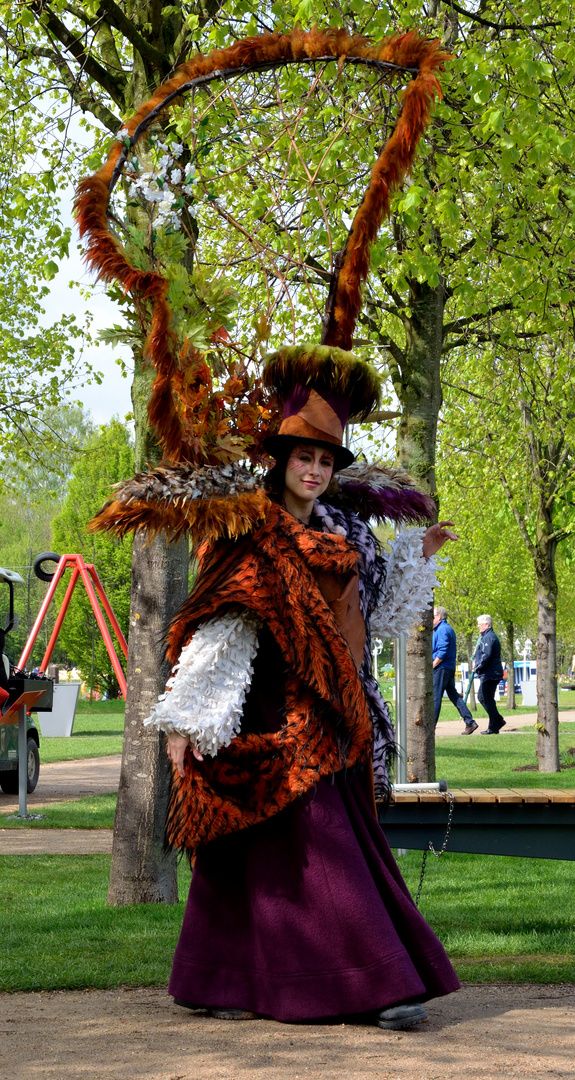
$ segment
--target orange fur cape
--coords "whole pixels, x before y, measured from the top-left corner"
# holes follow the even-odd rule
[[[185,778],[173,775],[166,834],[168,845],[192,852],[200,845],[268,819],[314,786],[321,778],[369,760],[373,736],[368,705],[349,647],[338,628],[334,616],[315,580],[319,571],[345,576],[357,565],[358,553],[342,536],[307,530],[277,504],[273,504],[265,523],[248,536],[234,541],[220,540],[204,547],[198,583],[170,626],[167,654],[173,664],[199,624],[213,617],[238,608],[246,608],[258,615],[271,631],[286,662],[286,721],[277,733],[237,735],[229,746],[199,763],[187,750]]]

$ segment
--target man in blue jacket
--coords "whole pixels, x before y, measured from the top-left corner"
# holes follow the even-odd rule
[[[495,703],[495,691],[503,676],[503,669],[501,661],[501,649],[500,642],[492,627],[493,620],[488,614],[478,616],[477,621],[480,638],[476,648],[474,665],[475,673],[480,677],[480,686],[478,694],[478,698],[489,717],[488,728],[480,734],[498,734],[506,722],[499,712]]]
[[[465,731],[461,734],[472,734],[478,726],[456,688],[454,679],[456,664],[456,636],[454,631],[447,621],[447,610],[442,607],[435,607],[433,623],[434,627],[432,644],[433,652],[434,699],[435,717],[435,724],[437,724],[440,712],[443,695],[444,691],[458,710],[465,724]]]

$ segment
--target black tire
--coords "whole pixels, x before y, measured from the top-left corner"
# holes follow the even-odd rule
[[[34,738],[28,736],[27,745],[27,755],[28,771],[27,790],[28,794],[32,793],[35,789],[38,782],[40,766],[40,759],[38,746]]]
[[[27,790],[28,794],[32,793],[35,789],[38,783],[40,764],[39,750],[36,741],[30,736],[27,741],[27,757],[28,769]],[[5,794],[13,795],[18,794],[19,788],[18,777],[19,779],[19,769],[5,771],[0,771],[0,787]]]
[[[61,557],[56,553],[52,552],[44,552],[37,556],[33,564],[33,571],[39,579],[45,582],[51,582],[55,572],[50,573],[41,568],[44,561],[52,561],[58,563]]]

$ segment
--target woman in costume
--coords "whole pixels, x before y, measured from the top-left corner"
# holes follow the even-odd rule
[[[372,370],[350,353],[326,345],[282,349],[267,361],[263,381],[283,403],[283,425],[266,446],[276,461],[259,496],[257,520],[237,528],[238,488],[212,502],[210,521],[220,520],[219,536],[202,546],[197,582],[170,629],[167,650],[175,671],[148,721],[166,732],[173,777],[167,828],[168,843],[195,856],[194,872],[169,986],[176,1003],[233,1019],[255,1014],[288,1022],[367,1013],[383,1028],[407,1028],[427,1018],[421,1002],[457,990],[459,983],[442,947],[412,901],[377,820],[374,797],[385,798],[389,790],[388,764],[395,744],[389,715],[372,673],[370,631],[381,637],[401,635],[431,602],[436,569],[433,555],[452,534],[444,524],[402,531],[388,556],[382,553],[367,523],[371,519],[420,520],[430,512],[429,503],[404,473],[356,464],[342,441],[347,418],[364,418],[378,402],[379,384]]]

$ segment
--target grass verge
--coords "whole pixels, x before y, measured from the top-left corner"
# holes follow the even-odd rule
[[[442,941],[462,981],[475,982],[529,982],[540,983],[575,982],[575,862],[461,854],[446,852],[440,859],[428,858],[420,906],[422,912]],[[413,895],[417,892],[422,856],[417,852],[409,852],[399,860],[400,868]]]
[[[105,904],[110,862],[109,856],[3,856],[2,861],[3,932],[0,947],[0,989],[4,991],[156,985],[166,983],[183,915],[183,900],[177,905],[142,905],[112,909]],[[431,860],[425,878],[420,908],[448,950],[461,980],[473,982],[575,982],[575,863],[445,853],[441,859]],[[400,867],[413,893],[417,888],[422,853],[411,852],[400,859]],[[186,898],[190,869],[182,862],[179,871],[181,898]]]
[[[124,715],[125,707],[125,702],[121,697],[116,699],[103,701],[97,701],[91,702],[87,700],[80,700],[77,705],[76,716],[82,715],[93,716],[104,716],[112,714],[119,714]]]
[[[41,829],[52,828],[81,828],[100,829],[113,827],[117,798],[117,794],[104,794],[96,796],[85,797],[69,802],[53,803],[46,806],[30,807],[30,812],[43,814],[44,818],[37,820],[20,820],[8,814],[0,814],[0,829],[25,828],[37,828]]]
[[[109,856],[6,856],[2,858],[3,929],[0,944],[0,991],[78,988],[106,988],[124,984],[138,986],[166,983],[183,915],[183,902],[177,905],[150,904],[119,908],[107,907],[105,903],[110,863]],[[181,896],[186,896],[189,871],[184,863],[180,868]]]
[[[500,734],[496,737],[444,738],[436,739],[436,777],[447,779],[450,786],[455,788],[478,787],[508,787],[575,788],[575,769],[563,769],[560,773],[544,774],[537,771],[517,772],[513,770],[529,764],[536,764],[536,736],[533,731],[521,736]],[[559,736],[560,753],[564,753],[575,744],[575,732],[567,733]]]
[[[124,719],[123,702],[112,702],[94,703],[90,712],[80,712],[75,718],[73,734],[69,737],[41,738],[40,746],[41,762],[47,764],[63,761],[122,753]],[[108,709],[95,710],[97,705],[111,707]],[[38,714],[38,718],[41,731],[42,714]]]

